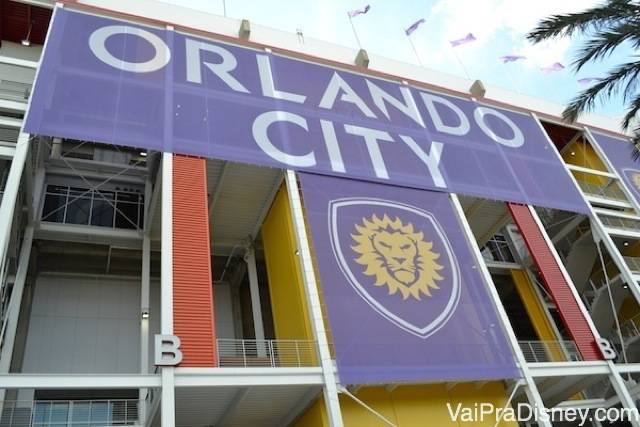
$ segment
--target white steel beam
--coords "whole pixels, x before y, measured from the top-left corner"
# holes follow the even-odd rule
[[[637,407],[636,402],[629,391],[623,378],[616,372],[616,368],[613,366],[613,362],[609,361],[608,364],[610,365],[611,373],[609,376],[612,385],[618,397],[623,408],[627,408],[636,409]],[[635,417],[629,417],[627,421],[633,427],[640,427],[640,421]]]
[[[609,178],[618,179],[618,178],[614,173],[601,171],[572,164],[565,164],[567,168],[568,169],[572,171],[579,172],[606,177]]]
[[[475,262],[479,267],[486,289],[488,290],[494,306],[505,331],[517,363],[523,375],[525,384],[524,385],[525,392],[530,403],[540,408],[544,408],[544,403],[533,378],[529,371],[527,363],[507,314],[503,306],[496,288],[489,271],[485,263],[474,235],[468,222],[461,204],[456,194],[450,194],[450,198],[455,212],[473,256]],[[551,423],[541,419],[538,424],[542,427],[552,427]]]
[[[321,367],[287,368],[273,368],[269,367],[259,368],[245,368],[217,367],[213,368],[177,367],[175,371],[175,387],[210,387],[214,386],[229,387],[261,386],[268,385],[315,385],[322,386],[324,382],[323,371]]]
[[[619,364],[614,364],[614,366],[617,372],[622,374],[623,373],[640,373],[640,363],[617,363]]]
[[[596,339],[600,338],[600,334],[594,324],[592,319],[581,298],[556,249],[549,237],[535,209],[530,204],[528,207],[532,217],[540,230],[543,237],[547,245],[567,284],[573,295],[577,305],[588,324],[594,338]]]
[[[154,218],[156,214],[158,203],[161,197],[162,181],[162,168],[159,169],[156,174],[155,183],[153,187],[153,191],[151,196],[149,205],[147,206],[147,210],[145,220],[144,228],[146,232],[150,232],[153,225]]]
[[[159,375],[120,374],[18,374],[0,374],[0,389],[117,389],[156,388],[161,386],[161,379]]]
[[[263,341],[265,337],[262,315],[257,270],[255,252],[254,247],[248,247],[244,257],[247,267],[249,282],[253,322],[255,333],[255,339],[258,341]],[[261,348],[262,352],[264,353],[264,348]]]
[[[251,387],[242,387],[236,394],[228,405],[223,414],[212,424],[219,427],[223,427],[227,425],[229,421],[234,414],[238,406],[239,406],[249,393]]]
[[[15,147],[11,146],[0,145],[0,159],[11,159],[14,157],[15,151]]]
[[[27,103],[25,102],[14,101],[8,100],[0,99],[0,110],[7,110],[12,111],[25,112],[27,108]]]
[[[27,158],[30,139],[28,134],[20,133],[18,139],[6,182],[4,192],[0,204],[0,264],[4,264],[5,257],[6,257],[18,194],[22,175]]]
[[[19,257],[19,263],[8,307],[7,319],[6,320],[7,324],[1,349],[0,356],[0,375],[8,373],[11,364],[21,305],[29,264],[34,234],[33,225],[28,225],[25,230]],[[0,401],[3,397],[0,393]],[[4,388],[0,384],[0,389]]]
[[[162,199],[161,244],[162,248],[161,255],[161,334],[166,335],[173,335],[173,191],[173,154],[164,152],[162,163]],[[173,427],[175,423],[175,401],[174,378],[174,368],[164,366],[162,370],[162,378],[161,423],[163,427]]]
[[[336,380],[333,369],[333,363],[330,354],[317,285],[311,255],[308,237],[306,231],[304,216],[296,175],[294,171],[288,169],[285,176],[288,195],[290,203],[298,251],[298,255],[301,266],[305,291],[312,327],[318,347],[318,353],[324,377],[324,385],[323,389],[324,399],[330,426],[335,427],[343,427],[343,422],[341,413]]]
[[[140,317],[140,374],[147,374],[149,371],[149,356],[150,302],[150,265],[151,247],[150,234],[147,228],[143,234],[142,247],[141,284]],[[146,226],[149,217],[149,206],[151,202],[151,179],[147,177],[145,188],[145,200],[144,218]],[[139,405],[139,417],[142,423],[146,423],[146,405]],[[139,391],[139,401],[145,401],[147,396],[147,389],[141,388]],[[154,313],[155,316],[160,313]]]
[[[22,126],[23,120],[9,117],[1,116],[0,114],[0,126],[16,128],[16,129],[20,129]]]

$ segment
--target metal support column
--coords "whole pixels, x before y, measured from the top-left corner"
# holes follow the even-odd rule
[[[503,306],[490,273],[485,263],[481,253],[465,215],[461,204],[456,194],[450,194],[451,200],[459,222],[462,228],[477,265],[479,266],[480,272],[492,299],[498,315],[502,323],[518,365],[522,372],[524,377],[525,387],[524,387],[529,403],[540,409],[545,408],[544,403],[533,378],[530,373],[527,364],[508,316]],[[542,427],[552,427],[551,421],[540,420],[538,424]]]
[[[11,296],[8,307],[8,311],[6,319],[6,325],[0,325],[0,328],[6,328],[0,353],[0,374],[7,374],[10,369],[16,336],[21,305],[29,264],[32,247],[34,231],[33,225],[31,223],[26,227],[20,252],[19,263]],[[6,390],[0,385],[0,412],[4,404]]]
[[[27,158],[30,140],[29,135],[21,132],[19,135],[14,154],[11,164],[0,206],[0,265],[4,266],[8,248],[12,226],[18,195],[21,179]]]
[[[149,298],[150,292],[150,236],[149,229],[145,227],[142,244],[141,286],[140,317],[140,374],[149,374],[149,357],[150,307]],[[151,205],[152,191],[151,179],[148,176],[145,185],[145,199],[144,220],[146,225],[149,218],[149,210]],[[146,417],[146,406],[142,403],[139,407],[141,424],[145,425]],[[139,389],[139,400],[145,403],[148,389]]]
[[[324,378],[324,399],[330,425],[334,427],[342,427],[343,425],[333,364],[330,354],[317,286],[305,225],[302,205],[299,193],[299,189],[295,172],[287,169],[285,177],[288,195],[290,203],[299,257],[312,328],[317,342],[319,356]]]
[[[625,408],[635,409],[637,406],[635,401],[629,392],[623,379],[616,369],[612,361],[608,361],[609,368],[611,372],[609,376],[610,381],[620,400],[621,406]],[[627,420],[632,427],[640,427],[640,421],[632,416]]]
[[[162,163],[162,192],[161,247],[161,335],[173,335],[173,196],[172,192],[173,186],[173,154],[164,152]],[[164,366],[162,370],[161,415],[161,423],[163,427],[171,427],[175,426],[174,368]]]
[[[253,247],[248,247],[244,256],[244,259],[247,265],[247,272],[249,280],[250,293],[254,328],[255,332],[255,338],[258,342],[264,340],[265,338],[260,299],[259,286],[255,254],[255,251]]]

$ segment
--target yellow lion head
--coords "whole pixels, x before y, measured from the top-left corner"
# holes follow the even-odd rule
[[[351,248],[361,256],[354,261],[366,267],[364,274],[370,276],[375,276],[375,286],[388,286],[390,295],[396,294],[399,289],[405,301],[410,295],[420,301],[421,294],[431,297],[431,289],[438,289],[437,281],[444,280],[438,272],[445,267],[436,262],[440,255],[432,250],[433,246],[432,242],[425,241],[423,232],[415,232],[412,223],[405,224],[397,217],[393,221],[385,214],[381,220],[374,214],[370,219],[362,218],[362,224],[355,224],[357,233],[351,235],[356,244]]]

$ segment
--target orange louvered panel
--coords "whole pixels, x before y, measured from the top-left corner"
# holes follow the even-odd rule
[[[554,301],[564,325],[574,341],[583,359],[589,361],[603,359],[591,329],[571,289],[572,284],[567,281],[560,268],[552,251],[544,237],[543,233],[529,209],[526,205],[507,203],[509,211],[514,219],[532,257],[539,270],[546,288]]]
[[[215,332],[213,313],[213,294],[211,268],[206,173],[206,164],[204,159],[175,155],[173,163],[173,238],[174,334],[180,338],[182,343],[183,360],[180,366],[189,366],[210,367],[216,365]]]

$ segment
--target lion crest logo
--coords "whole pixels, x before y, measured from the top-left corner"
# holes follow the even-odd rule
[[[460,299],[461,289],[460,269],[452,246],[442,225],[437,218],[437,214],[414,206],[390,200],[365,197],[351,197],[331,200],[329,204],[328,220],[331,248],[338,266],[347,280],[345,284],[353,289],[359,297],[381,316],[399,328],[422,339],[427,338],[441,329],[453,315]]]
[[[433,242],[426,241],[422,231],[416,231],[411,223],[404,224],[400,218],[396,216],[392,221],[386,213],[381,219],[374,213],[369,219],[363,218],[362,223],[355,225],[356,233],[351,235],[356,244],[352,248],[359,256],[355,261],[365,267],[364,274],[375,277],[375,286],[387,286],[389,295],[393,295],[399,292],[404,300],[410,297],[420,300],[422,295],[430,298],[432,290],[439,289],[438,282],[444,280],[439,272],[445,268],[437,262],[440,255],[433,250]]]

